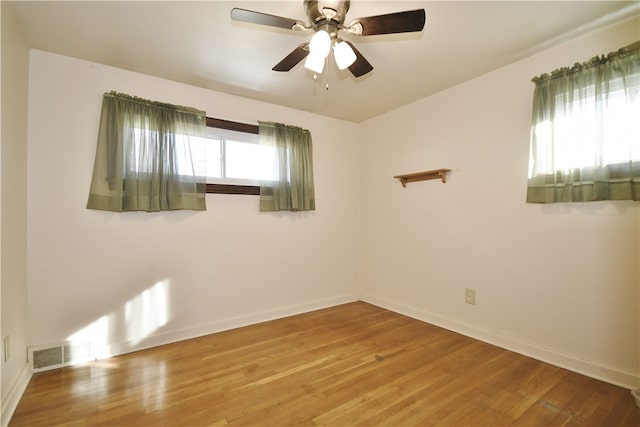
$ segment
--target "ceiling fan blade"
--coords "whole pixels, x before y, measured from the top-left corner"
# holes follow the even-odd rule
[[[231,11],[231,18],[237,21],[288,29],[302,29],[306,28],[304,23],[300,21],[288,18],[268,14],[249,10],[240,8],[233,8]]]
[[[424,9],[418,9],[416,10],[406,11],[387,14],[361,18],[356,19],[352,21],[349,27],[359,24],[362,26],[362,32],[354,32],[363,36],[399,33],[423,31],[426,19],[426,14]]]
[[[355,47],[351,42],[345,41],[353,50],[356,55],[356,59],[354,63],[350,66],[348,68],[353,75],[357,78],[362,76],[368,73],[373,70],[373,67]]]
[[[273,71],[285,72],[290,70],[301,61],[310,53],[308,48],[309,42],[302,44],[295,49],[288,55],[272,68]]]

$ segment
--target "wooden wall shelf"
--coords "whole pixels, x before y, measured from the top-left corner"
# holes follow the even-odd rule
[[[409,174],[405,174],[396,176],[393,178],[399,179],[403,187],[406,187],[406,183],[426,180],[437,179],[441,179],[443,183],[446,183],[446,173],[451,171],[448,169],[435,169],[437,170],[432,170]]]

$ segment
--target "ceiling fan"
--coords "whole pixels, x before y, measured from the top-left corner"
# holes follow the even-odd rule
[[[353,35],[365,36],[423,31],[426,16],[424,9],[413,10],[354,19],[347,25],[343,24],[350,5],[350,0],[303,0],[304,6],[310,23],[308,25],[298,20],[268,14],[240,8],[232,8],[231,15],[232,20],[298,31],[314,30],[314,34],[310,41],[299,46],[272,68],[272,70],[284,72],[290,70],[305,58],[305,67],[317,73],[322,73],[326,59],[332,48],[337,66],[342,70],[347,68],[356,78],[371,72],[374,68],[355,47],[352,43],[339,37],[339,31],[343,30]]]

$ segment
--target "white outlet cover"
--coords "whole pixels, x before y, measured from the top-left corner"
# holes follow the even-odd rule
[[[473,289],[466,288],[465,291],[465,302],[469,304],[475,305],[475,290]]]

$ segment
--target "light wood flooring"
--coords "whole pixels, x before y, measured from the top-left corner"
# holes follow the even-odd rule
[[[259,426],[351,425],[388,426],[432,425],[453,426],[640,426],[640,411],[628,390],[580,375],[362,302],[357,302],[142,351],[109,359],[34,375],[11,421],[11,426],[99,425],[121,426],[217,426],[229,424]]]

